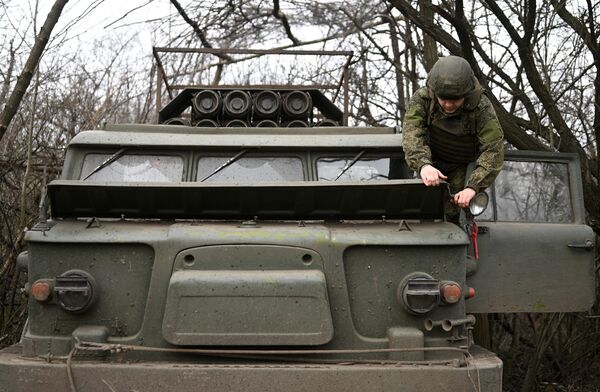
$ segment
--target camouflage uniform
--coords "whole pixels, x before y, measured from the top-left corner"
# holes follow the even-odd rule
[[[479,93],[472,97],[467,97],[462,107],[450,115],[443,113],[430,87],[418,89],[411,99],[404,120],[403,131],[403,147],[409,167],[419,173],[424,165],[429,164],[441,171],[448,179],[452,193],[456,193],[468,186],[478,192],[490,186],[502,168],[504,155],[503,140],[503,132],[490,101],[481,91],[476,82]],[[464,159],[471,154],[459,151],[462,144],[471,144],[473,148],[471,159]],[[475,161],[476,166],[466,182],[466,168],[469,161]],[[451,142],[457,150],[456,157],[451,157],[452,149],[446,148],[439,140]],[[449,215],[455,215],[458,211],[457,206],[451,205]],[[432,129],[436,129],[436,134],[443,135],[432,140]]]

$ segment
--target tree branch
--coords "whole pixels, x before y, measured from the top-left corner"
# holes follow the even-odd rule
[[[488,7],[497,18],[509,34],[512,40],[519,46],[523,45],[523,39],[514,27],[512,22],[508,19],[502,10],[495,1],[486,0],[482,0],[482,4]]]
[[[535,0],[526,0],[524,31],[523,41],[529,43],[533,36],[535,28],[536,14],[536,4]]]
[[[187,14],[183,8],[177,0],[170,0],[179,13],[186,23],[190,25],[205,48],[213,48],[212,44],[207,40],[205,32],[201,29],[197,22],[193,21]],[[231,57],[225,54],[218,54],[217,56],[223,59],[230,61],[232,60]]]
[[[600,61],[599,44],[596,40],[597,38],[588,30],[584,24],[566,9],[566,2],[563,0],[550,0],[553,7],[558,14],[583,40],[594,57],[598,67],[600,67]],[[590,19],[594,16],[590,15]]]
[[[429,72],[438,59],[437,45],[434,39],[428,34],[424,34],[423,39],[424,62],[425,70]],[[433,24],[434,22],[432,6],[431,0],[418,0],[419,8],[424,17],[429,23]]]
[[[200,40],[203,46],[207,48],[213,48],[212,44],[207,40],[205,32],[201,29],[199,25],[189,17],[183,8],[177,0],[171,0],[171,2],[185,21],[190,25]],[[223,65],[218,66],[218,67],[213,80],[213,84],[218,84],[222,75]],[[233,61],[232,57],[226,54],[216,54],[216,56],[220,58],[229,62]]]
[[[272,11],[272,15],[277,19],[281,21],[287,35],[294,45],[300,44],[300,42],[293,34],[288,20],[286,15],[281,11],[280,7],[279,0],[273,0],[274,7]]]
[[[50,37],[51,33],[57,22],[68,0],[56,0],[49,13],[39,34],[36,39],[33,47],[22,71],[18,78],[17,82],[13,91],[9,98],[7,103],[0,115],[0,142],[19,107],[25,93],[31,81],[32,77]]]
[[[428,34],[447,49],[451,54],[458,55],[462,54],[461,48],[458,42],[448,33],[434,23],[430,23],[405,0],[390,0],[390,3],[402,13],[404,17],[410,20],[425,33]]]
[[[351,15],[345,8],[339,8],[348,18],[353,23],[357,30],[365,36],[377,50],[381,56],[395,68],[399,72],[406,77],[410,77],[399,65],[399,64],[394,61],[394,59],[390,58],[386,50],[382,46],[378,44],[376,40],[369,34],[366,31],[361,25],[358,20]],[[403,53],[399,51],[398,56],[399,56]]]

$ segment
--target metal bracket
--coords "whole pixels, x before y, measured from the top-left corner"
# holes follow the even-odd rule
[[[592,241],[589,239],[582,243],[575,243],[573,242],[566,245],[570,248],[580,249],[584,249],[589,251],[593,249],[594,247],[594,245]]]
[[[240,225],[239,227],[244,228],[256,228],[260,227],[258,224],[258,217],[256,216],[254,216],[254,218],[249,220],[243,221]]]
[[[100,221],[95,217],[91,217],[87,222],[86,228],[100,228],[101,226]]]
[[[405,220],[401,220],[400,224],[399,225],[398,231],[412,231],[412,230],[408,224]]]

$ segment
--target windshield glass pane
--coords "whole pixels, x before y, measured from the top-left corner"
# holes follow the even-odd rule
[[[568,168],[566,164],[546,162],[505,162],[503,169],[495,181],[495,193],[497,209],[497,220],[504,221],[555,222],[573,222],[573,213],[569,188]]]
[[[242,183],[267,182],[290,181],[304,181],[303,167],[301,159],[297,157],[245,157],[245,155],[209,178],[204,182],[219,182]],[[200,181],[230,159],[232,157],[202,157],[198,161],[196,181]]]
[[[178,156],[142,155],[124,155],[92,175],[85,181],[108,182],[182,182],[184,163],[182,157]],[[109,158],[113,154],[86,154],[81,173],[80,179],[84,178],[96,168]]]
[[[390,158],[366,158],[360,159],[351,166],[337,181],[381,181],[388,180],[389,176],[390,162]],[[319,181],[334,181],[344,167],[352,161],[353,157],[350,156],[346,157],[328,157],[317,159],[317,169]]]

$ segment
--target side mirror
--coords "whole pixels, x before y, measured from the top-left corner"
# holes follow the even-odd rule
[[[469,204],[469,210],[472,215],[475,216],[481,215],[486,209],[488,205],[489,201],[489,195],[485,192],[479,192],[472,198]]]

